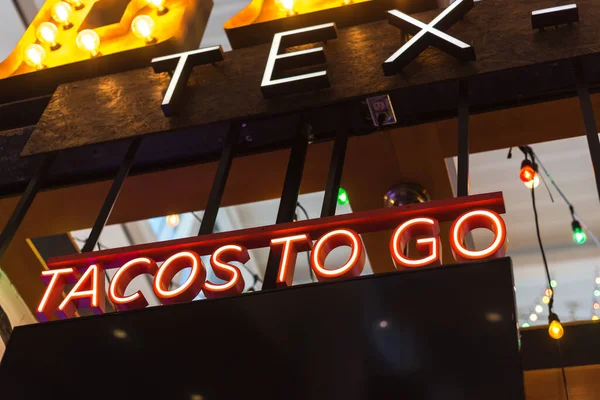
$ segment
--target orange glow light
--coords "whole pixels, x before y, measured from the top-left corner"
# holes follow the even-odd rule
[[[91,308],[95,314],[102,314],[105,310],[105,282],[103,274],[104,270],[99,265],[95,264],[89,267],[83,274],[63,301],[58,308],[57,314],[62,318],[71,318],[73,315],[73,310],[72,303],[77,308]],[[87,287],[87,290],[81,288]]]
[[[290,236],[271,240],[270,248],[276,253],[281,255],[277,281],[277,285],[281,287],[288,287],[292,285],[295,268],[297,253],[303,251],[307,251],[311,249],[312,245],[310,238],[306,233],[302,235]]]
[[[235,261],[244,264],[249,261],[250,257],[248,251],[245,247],[234,245],[226,245],[216,250],[211,256],[210,263],[215,275],[220,279],[228,281],[224,284],[214,284],[208,281],[204,282],[203,290],[207,298],[214,298],[233,295],[242,293],[245,286],[245,282],[239,269],[227,263]]]
[[[365,254],[362,242],[358,234],[352,230],[346,229],[338,229],[330,232],[321,237],[316,243],[311,256],[311,266],[319,281],[333,280],[359,276],[363,272],[365,261]],[[333,249],[343,245],[351,247],[351,254],[349,260],[342,266],[334,270],[329,270],[324,267],[326,257]]]
[[[436,220],[429,218],[416,218],[408,221],[399,226],[395,231],[390,242],[390,250],[396,269],[411,268],[415,268],[430,265],[440,265],[441,253],[441,248],[439,236],[439,225]],[[429,255],[419,259],[410,259],[404,255],[403,251],[410,239],[421,235],[427,235],[431,237],[417,239],[417,248],[421,254],[421,248],[429,248]]]
[[[161,266],[155,276],[153,283],[154,292],[159,298],[163,304],[169,304],[192,301],[201,291],[206,279],[206,269],[200,257],[197,253],[190,251],[184,251],[176,254],[168,258]],[[168,289],[171,282],[175,275],[182,270],[191,266],[190,275],[184,284],[178,288],[173,290]]]
[[[157,264],[151,259],[144,257],[131,260],[118,269],[111,281],[109,287],[109,298],[118,310],[129,310],[147,307],[148,303],[146,299],[140,291],[125,297],[125,291],[130,282],[137,276],[144,273],[155,275],[158,269]]]
[[[457,219],[452,226],[451,231],[450,243],[454,257],[457,261],[462,262],[503,257],[506,251],[506,228],[503,220],[496,212],[485,210],[476,210],[464,214]],[[468,250],[464,245],[464,239],[467,233],[476,228],[485,228],[491,230],[495,235],[494,240],[488,248],[478,251]]]
[[[65,268],[61,269],[42,271],[42,280],[47,286],[45,293],[36,311],[37,318],[44,322],[52,319],[56,316],[55,311],[61,300],[63,291],[67,283],[69,278],[76,279],[76,272],[74,268]],[[73,308],[72,313],[76,312]]]

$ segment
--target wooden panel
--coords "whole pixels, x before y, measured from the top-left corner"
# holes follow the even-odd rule
[[[150,68],[136,70],[61,86],[57,91],[24,150],[24,156],[161,131],[165,131],[236,118],[255,118],[300,110],[364,97],[371,93],[389,92],[406,87],[541,63],[600,52],[600,37],[599,32],[600,8],[591,0],[579,1],[581,22],[572,29],[565,28],[539,33],[530,28],[530,11],[555,5],[554,0],[487,0],[479,3],[449,33],[474,46],[479,60],[465,65],[435,49],[428,49],[400,75],[385,78],[380,64],[400,46],[398,30],[383,21],[340,30],[338,39],[328,42],[325,49],[329,62],[328,69],[332,85],[330,89],[279,98],[268,101],[261,95],[260,84],[270,45],[262,45],[226,53],[225,61],[216,65],[196,68],[190,80],[186,104],[178,117],[164,118],[160,108],[161,99],[169,79],[166,74],[154,74]],[[416,16],[425,21],[431,19],[437,12],[427,12]]]
[[[524,375],[526,398],[528,400],[562,400],[566,399],[561,370],[559,369],[548,369],[546,370],[526,371]],[[600,391],[600,365],[592,365],[590,366],[570,367],[565,369],[566,377],[570,400],[593,400],[598,398]]]

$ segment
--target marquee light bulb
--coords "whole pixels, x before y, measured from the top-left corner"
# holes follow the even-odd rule
[[[77,47],[81,50],[89,52],[92,57],[99,55],[98,51],[100,44],[100,39],[98,34],[93,30],[89,29],[85,29],[80,32],[77,36],[76,41]]]
[[[138,15],[132,22],[131,29],[133,33],[137,38],[145,40],[147,44],[155,42],[156,40],[153,36],[155,25],[154,20],[150,16],[146,15]]]
[[[540,305],[536,305],[535,308],[536,313],[538,313],[538,314],[543,312],[543,307]]]
[[[347,191],[343,188],[340,187],[338,193],[337,201],[339,205],[345,205],[349,203],[349,197]]]
[[[537,320],[538,318],[537,314],[533,313],[532,313],[529,318],[532,322],[538,321]]]
[[[63,26],[63,29],[69,29],[74,25],[70,22],[70,18],[73,10],[70,4],[64,1],[60,1],[53,6],[51,12],[52,19],[58,23]]]
[[[26,63],[30,66],[34,67],[39,70],[44,68],[44,61],[46,57],[46,52],[42,46],[38,44],[31,44],[26,47],[24,54],[24,59]]]
[[[85,5],[79,0],[68,0],[69,4],[76,10],[79,10],[85,7]]]
[[[540,182],[540,178],[538,173],[535,173],[533,180],[531,180],[523,183],[529,189],[537,188],[539,186]]]
[[[292,16],[297,14],[297,13],[294,8],[295,2],[295,0],[276,0],[277,4],[286,12],[288,16]]]
[[[175,227],[179,225],[180,221],[180,216],[177,214],[171,214],[166,217],[166,221],[169,226],[174,228]]]
[[[585,243],[587,239],[587,235],[583,229],[582,229],[581,225],[578,220],[573,220],[572,224],[573,238],[574,242],[577,244],[583,244]]]
[[[162,15],[169,11],[168,10],[166,6],[166,0],[146,0],[146,3],[157,10],[157,15]]]
[[[58,29],[54,23],[50,22],[42,22],[38,27],[36,31],[36,36],[40,42],[48,44],[51,50],[55,50],[59,48],[61,44],[58,44],[56,40],[58,36]]]
[[[550,323],[548,330],[549,335],[554,339],[558,340],[559,339],[563,337],[564,333],[564,329],[562,325],[558,320],[557,318]]]

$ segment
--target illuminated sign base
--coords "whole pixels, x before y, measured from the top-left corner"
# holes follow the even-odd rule
[[[276,285],[283,287],[292,285],[297,252],[310,251],[310,266],[319,282],[357,277],[362,273],[366,258],[365,249],[359,234],[390,229],[394,230],[389,240],[390,256],[398,270],[440,265],[442,251],[439,222],[453,221],[449,239],[453,256],[458,261],[476,261],[504,257],[506,250],[506,227],[498,213],[505,212],[501,193],[494,193],[357,213],[222,233],[55,258],[48,261],[49,270],[42,272],[42,279],[48,287],[37,309],[38,319],[72,318],[78,308],[91,308],[96,315],[104,312],[106,305],[104,271],[108,269],[118,269],[108,286],[108,297],[117,310],[127,310],[146,307],[148,303],[141,292],[125,296],[126,289],[132,279],[141,274],[153,276],[153,291],[163,305],[193,301],[202,291],[208,299],[243,293],[244,283],[241,271],[231,262],[246,263],[249,259],[248,249],[268,247],[280,258]],[[489,246],[483,250],[467,249],[464,237],[475,228],[484,228],[493,232],[494,238]],[[332,268],[325,268],[325,260],[330,252],[341,245],[351,249],[347,262]],[[201,259],[201,255],[210,255],[210,267],[223,283],[214,283],[207,280],[207,267]],[[171,281],[182,269],[189,269],[189,275],[180,287],[171,290]],[[419,254],[408,256],[405,251],[410,240],[415,240]],[[67,283],[75,283],[72,289],[62,298]]]

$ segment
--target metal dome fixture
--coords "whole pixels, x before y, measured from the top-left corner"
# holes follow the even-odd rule
[[[384,196],[384,204],[386,208],[411,204],[426,202],[432,200],[427,190],[417,184],[408,183],[404,183],[395,186],[388,190]]]

